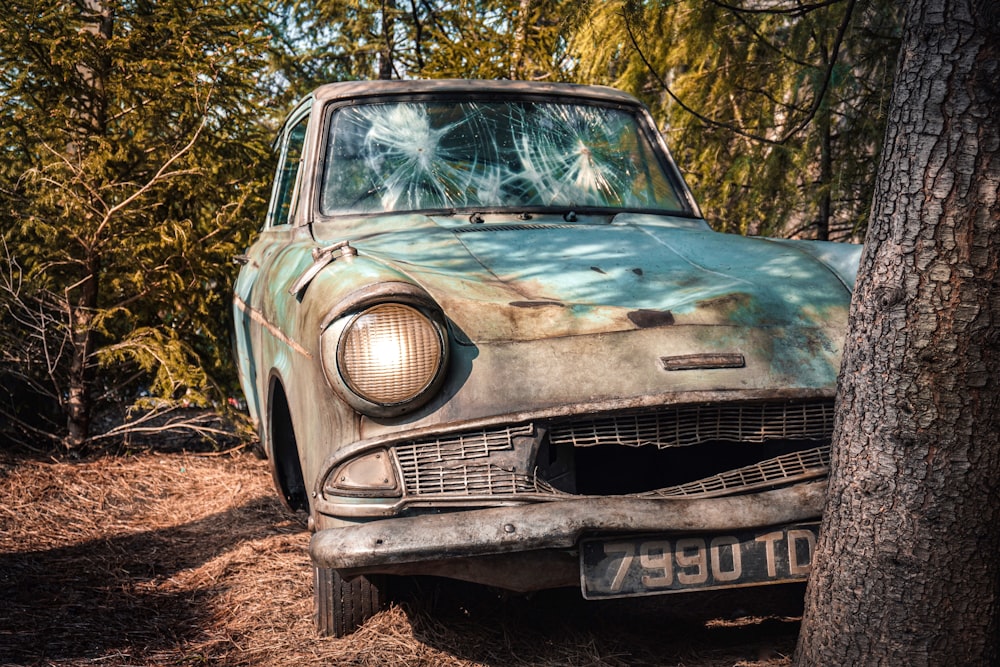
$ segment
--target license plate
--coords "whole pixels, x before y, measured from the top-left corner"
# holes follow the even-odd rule
[[[818,522],[746,532],[692,536],[642,536],[619,539],[587,539],[580,544],[582,595],[588,599],[640,596],[696,590],[731,588],[804,580],[810,571],[818,530]]]

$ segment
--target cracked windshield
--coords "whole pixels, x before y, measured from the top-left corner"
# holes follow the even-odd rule
[[[682,202],[632,113],[606,107],[571,104],[494,101],[471,102],[431,101],[348,106],[337,111],[332,118],[320,209],[325,215],[464,209],[480,210],[556,208],[562,210],[618,209],[682,213]]]

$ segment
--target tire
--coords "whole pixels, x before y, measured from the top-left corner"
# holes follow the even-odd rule
[[[314,567],[314,617],[317,630],[322,636],[344,637],[354,632],[370,618],[388,606],[387,577],[383,575],[359,576],[346,581],[333,569]]]

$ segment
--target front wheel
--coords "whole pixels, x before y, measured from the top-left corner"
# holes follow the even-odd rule
[[[387,583],[387,576],[382,575],[359,576],[346,581],[334,569],[314,567],[314,617],[318,632],[323,636],[343,637],[352,633],[370,618],[388,606]]]

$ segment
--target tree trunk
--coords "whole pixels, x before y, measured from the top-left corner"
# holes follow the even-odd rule
[[[526,49],[529,24],[532,12],[532,0],[520,0],[515,22],[513,45],[509,69],[509,77],[513,80],[524,79],[524,56]]]
[[[824,102],[817,115],[817,129],[820,136],[820,172],[818,184],[821,190],[816,228],[816,240],[830,241],[830,226],[832,214],[833,168],[832,145],[831,110],[828,103]]]
[[[95,250],[97,239],[90,239],[85,251],[86,259],[82,262],[85,274],[75,286],[67,290],[66,305],[70,328],[71,354],[65,409],[67,424],[67,433],[62,444],[68,449],[78,449],[84,445],[89,436],[93,409],[91,393],[92,377],[91,364],[94,342],[93,320],[99,306],[100,262]],[[112,63],[105,57],[98,57],[94,62],[82,62],[77,66],[82,82],[81,91],[82,99],[77,108],[82,133],[98,136],[106,133],[107,104],[105,97],[105,80]],[[98,40],[108,40],[112,37],[113,19],[110,9],[99,0],[82,0],[80,6],[83,23],[81,30],[95,35]]]
[[[98,306],[98,285],[99,265],[95,260],[89,264],[90,273],[78,287],[79,293],[74,304],[67,293],[67,307],[70,324],[72,344],[66,403],[67,431],[63,444],[67,449],[76,450],[83,446],[89,436],[93,408],[90,391],[92,383],[91,358],[94,342],[93,318]]]
[[[378,79],[383,80],[389,80],[393,78],[394,68],[393,56],[394,46],[394,26],[396,5],[394,0],[383,0],[381,4],[381,11],[383,39],[380,53]]]
[[[105,132],[107,112],[104,91],[105,79],[111,66],[110,60],[106,57],[99,57],[96,62],[81,62],[77,67],[83,84],[77,110],[81,119],[81,126],[88,132],[102,136]],[[108,40],[112,37],[113,22],[111,10],[103,4],[103,0],[79,0],[79,4],[83,23],[81,30],[93,34],[102,40]]]
[[[911,0],[880,170],[842,365],[829,492],[796,655],[797,665],[984,665],[1000,663],[998,615],[1000,576],[1000,126],[1000,10],[990,0]]]

